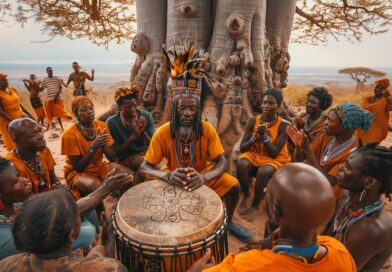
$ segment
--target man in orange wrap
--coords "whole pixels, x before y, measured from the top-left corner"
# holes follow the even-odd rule
[[[180,58],[183,52],[171,64],[169,58],[167,61],[171,68],[172,81],[171,90],[173,94],[171,121],[158,128],[152,138],[140,170],[141,174],[151,176],[187,190],[192,191],[204,185],[208,186],[225,199],[228,213],[228,231],[242,241],[247,241],[253,238],[252,233],[240,224],[233,222],[232,218],[239,199],[240,188],[237,179],[227,173],[227,160],[224,155],[224,151],[217,132],[212,125],[201,118],[202,113],[200,99],[202,81],[200,78],[203,72],[198,70],[208,58],[200,52],[195,53],[187,52],[190,58]],[[168,162],[165,171],[158,170],[154,167],[164,159]],[[190,70],[182,70],[183,67],[191,67],[190,62],[196,66]],[[182,63],[186,59],[190,63]],[[195,59],[191,58],[197,56],[202,54]],[[175,66],[180,63],[180,67]],[[189,49],[193,51],[194,47]]]
[[[240,149],[242,153],[239,158],[237,165],[237,174],[244,196],[240,205],[239,212],[243,219],[251,221],[257,216],[257,212],[260,203],[264,195],[263,191],[273,173],[283,165],[291,161],[288,150],[286,129],[289,124],[276,114],[283,101],[283,96],[280,90],[274,89],[270,89],[264,92],[261,108],[262,114],[248,120],[244,135],[241,140]],[[248,208],[248,203],[250,196],[249,184],[251,180],[251,176],[256,176],[256,182],[254,192],[254,197],[250,208]]]
[[[296,138],[291,135],[292,139],[296,146],[294,153],[295,161],[302,161],[306,159],[307,163],[315,167],[324,173],[334,188],[334,192],[338,197],[340,189],[336,184],[336,177],[339,171],[339,167],[344,164],[351,150],[357,147],[358,143],[357,139],[354,134],[356,129],[361,128],[365,130],[369,129],[373,121],[373,114],[363,109],[354,103],[349,102],[340,105],[330,110],[325,121],[325,133],[318,138],[310,145],[306,137],[300,137]],[[297,131],[297,134],[301,134],[302,132]]]
[[[373,113],[374,115],[374,122],[370,128],[367,132],[361,129],[357,130],[357,137],[361,140],[363,144],[374,142],[380,143],[382,141],[387,137],[389,125],[389,112],[392,111],[392,100],[390,94],[387,90],[390,84],[388,79],[386,78],[375,81],[374,96],[368,96],[364,97],[362,104],[363,108]]]
[[[77,122],[63,132],[61,144],[61,154],[66,155],[66,159],[64,168],[64,172],[67,184],[75,199],[77,200],[82,196],[87,195],[97,189],[105,178],[108,173],[109,167],[108,163],[103,160],[104,153],[109,161],[114,161],[116,155],[113,146],[114,142],[110,134],[109,128],[105,123],[95,120],[95,113],[92,101],[86,96],[79,96],[74,99],[72,103],[72,110],[75,115]]]
[[[44,125],[44,120],[46,116],[45,112],[40,95],[39,93],[43,90],[41,87],[41,81],[37,80],[37,78],[35,74],[31,74],[29,78],[30,79],[23,79],[23,82],[27,90],[29,91],[30,95],[30,99],[31,105],[33,108],[36,114],[37,118],[37,122],[42,126]]]
[[[47,100],[45,103],[45,109],[47,116],[48,121],[52,128],[54,128],[53,118],[57,117],[62,131],[63,129],[64,131],[61,118],[68,120],[72,119],[71,115],[66,111],[61,95],[63,81],[57,77],[53,75],[53,70],[51,67],[47,67],[46,71],[49,76],[44,79],[42,84],[42,88],[47,90]]]
[[[6,158],[12,162],[18,170],[21,176],[29,179],[30,183],[32,183],[32,193],[38,193],[48,189],[55,184],[60,182],[54,171],[55,162],[49,149],[46,144],[42,130],[42,128],[36,121],[26,118],[20,118],[12,121],[9,125],[9,131],[16,144],[16,148],[7,154]]]
[[[219,264],[212,266],[214,261],[210,259],[210,249],[206,255],[193,265],[189,272],[201,271],[208,272],[237,272],[282,271],[300,272],[304,271],[315,272],[357,272],[355,262],[345,247],[338,241],[333,238],[325,236],[318,236],[318,229],[326,223],[334,213],[335,207],[335,199],[329,183],[325,176],[315,168],[302,163],[292,163],[284,166],[276,171],[268,184],[266,197],[269,211],[273,219],[279,226],[279,231],[275,232],[274,238],[267,239],[260,243],[250,243],[244,249],[249,250],[236,255],[231,253]]]

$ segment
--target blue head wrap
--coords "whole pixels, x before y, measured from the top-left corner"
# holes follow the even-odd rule
[[[351,131],[354,131],[359,128],[367,131],[371,127],[374,118],[374,114],[368,111],[363,109],[363,108],[356,104],[351,102],[348,102],[336,107],[331,110],[338,116],[342,123],[343,127]]]

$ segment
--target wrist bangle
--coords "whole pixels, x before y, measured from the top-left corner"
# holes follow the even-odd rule
[[[252,143],[256,143],[257,140],[253,135],[250,139],[250,140]]]
[[[95,146],[91,146],[90,149],[91,154],[92,153],[95,153],[97,149]]]
[[[205,185],[208,181],[208,180],[205,174],[202,174],[203,178],[203,182]]]
[[[266,137],[262,139],[263,143],[269,142],[269,136],[267,135]]]

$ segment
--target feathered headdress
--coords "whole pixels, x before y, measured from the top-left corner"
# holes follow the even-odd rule
[[[164,64],[170,72],[170,76],[172,80],[173,100],[186,95],[194,96],[200,99],[201,91],[202,79],[209,80],[210,77],[206,71],[209,55],[201,49],[197,49],[193,43],[188,46],[185,46],[179,53],[176,49],[167,51],[161,46],[161,48],[164,58]]]

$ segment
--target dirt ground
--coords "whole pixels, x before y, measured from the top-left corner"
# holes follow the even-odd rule
[[[64,156],[61,155],[60,149],[61,145],[59,136],[61,132],[57,131],[49,131],[45,133],[45,137],[47,141],[48,146],[52,152],[54,158],[56,162],[55,171],[58,177],[63,180],[64,178],[63,168],[64,164]],[[262,201],[259,210],[259,215],[253,222],[249,222],[240,218],[240,216],[236,213],[234,217],[234,220],[242,224],[250,229],[254,234],[256,240],[262,239],[264,231],[264,224],[266,220],[265,201]],[[111,102],[108,102],[108,99],[101,99],[101,95],[97,95],[97,100],[94,99],[94,101],[103,101],[96,104],[96,113],[97,115],[101,113],[106,109],[108,109]],[[238,252],[238,250],[242,245],[240,241],[230,235],[229,238],[229,251],[234,252]],[[382,144],[386,146],[392,146],[392,132],[390,132],[387,137]],[[386,200],[387,208],[392,217],[392,203]],[[5,149],[2,145],[0,148],[0,157],[6,153]],[[65,122],[65,127],[71,126],[72,122]],[[392,268],[387,269],[381,271],[385,272],[392,272]],[[69,108],[69,103],[66,103],[68,110]]]

